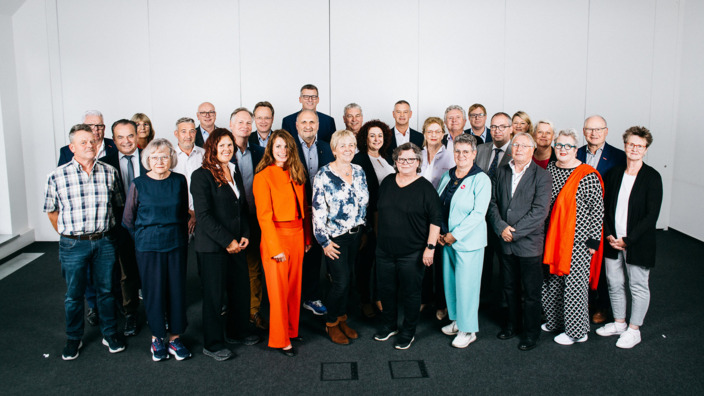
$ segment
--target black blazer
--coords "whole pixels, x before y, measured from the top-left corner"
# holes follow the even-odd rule
[[[409,141],[417,146],[421,149],[423,148],[424,138],[423,134],[409,127],[410,136]],[[387,153],[392,154],[394,149],[398,146],[395,137],[395,127],[391,127],[391,134],[390,143],[387,149]]]
[[[251,133],[248,139],[249,146],[250,145],[255,146],[259,146],[263,149],[266,147],[260,146],[258,135],[259,134],[255,131]],[[271,131],[270,130],[269,136],[271,135]]]
[[[367,225],[371,225],[371,217],[377,210],[377,204],[379,187],[380,183],[378,179],[372,163],[367,153],[358,152],[353,158],[352,163],[361,166],[364,172],[366,177],[369,195],[369,201],[367,209]],[[383,157],[379,157],[385,160],[391,164],[389,160]]]
[[[644,163],[637,175],[628,201],[627,234],[623,239],[626,244],[626,263],[651,268],[655,265],[656,242],[656,225],[661,207],[663,192],[663,186],[661,176],[658,171]],[[625,166],[616,166],[610,170],[605,180],[605,192],[604,203],[605,207],[604,220],[604,238],[610,235],[616,238],[615,227],[615,212],[620,188],[625,170]],[[604,247],[604,253],[606,258],[616,258],[618,251],[614,249],[605,240]]]
[[[469,130],[465,130],[463,133],[467,134],[468,133],[475,138],[476,142],[476,145],[479,145],[484,143],[481,137],[472,134],[471,129]],[[442,141],[443,146],[447,147],[448,139],[448,134],[445,134],[443,137],[441,143]]]
[[[74,155],[70,149],[68,145],[61,147],[60,152],[60,156],[57,167],[63,165],[71,161]],[[113,140],[108,138],[104,138],[106,156],[119,152],[118,151],[115,144]]]
[[[552,179],[549,173],[535,163],[531,163],[515,189],[515,193],[511,196],[512,180],[512,171],[509,165],[504,165],[497,168],[493,185],[492,196],[488,210],[487,217],[495,233],[500,236],[506,227],[511,226],[515,228],[512,242],[506,242],[501,238],[499,238],[502,250],[506,254],[511,254],[521,257],[533,257],[540,256],[543,252],[545,233],[545,221],[549,213],[552,187]]]
[[[485,142],[481,137],[481,136],[474,135],[474,134],[471,128],[463,131],[466,133],[468,133],[478,139],[477,142],[478,146],[480,144],[487,143],[492,141],[490,130],[487,126],[486,128],[485,126],[486,140]]]
[[[196,128],[195,145],[202,148],[203,147],[205,142],[203,138],[201,125],[200,127],[200,125]],[[219,128],[216,126],[214,126],[214,130],[215,129]]]
[[[314,175],[309,175],[306,159],[303,150],[300,138],[296,135],[294,138],[296,142],[300,158],[306,172],[306,184],[305,182],[306,199],[310,207],[312,196],[312,183],[311,178],[316,176]],[[318,167],[319,169],[335,160],[330,147],[328,143],[317,139],[315,143],[317,147],[318,159]]]
[[[336,130],[335,122],[333,118],[320,112],[316,111],[319,120],[318,125],[319,125],[318,134],[318,139],[323,141],[329,143],[332,135]],[[285,117],[282,121],[282,129],[288,131],[297,141],[298,137],[298,134],[296,126],[296,120],[300,111],[298,111]]]
[[[234,174],[234,179],[240,194],[239,199],[229,185],[225,184],[218,186],[215,179],[210,171],[200,167],[192,173],[190,186],[196,217],[195,242],[195,251],[200,252],[223,252],[228,245],[234,240],[238,240],[243,237],[249,238],[248,210],[242,178],[238,170]]]

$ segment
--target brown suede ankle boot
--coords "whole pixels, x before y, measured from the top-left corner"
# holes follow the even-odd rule
[[[353,329],[348,326],[346,322],[347,318],[347,315],[342,315],[344,316],[338,317],[339,327],[342,332],[347,337],[350,339],[357,339],[358,337],[358,333]]]
[[[342,345],[349,345],[349,340],[341,330],[340,327],[340,321],[339,319],[332,323],[326,323],[326,331],[330,337],[331,341],[334,343]]]

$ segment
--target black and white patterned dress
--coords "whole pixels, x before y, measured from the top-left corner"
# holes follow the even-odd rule
[[[580,181],[575,199],[577,204],[576,211],[576,223],[570,272],[568,275],[560,276],[549,274],[543,284],[542,295],[543,309],[547,318],[546,327],[551,330],[564,330],[567,335],[576,339],[584,337],[589,331],[588,300],[588,292],[591,255],[588,248],[597,249],[600,241],[604,209],[603,202],[602,186],[596,173],[590,173]],[[575,168],[568,169],[558,168],[555,162],[550,162],[547,167],[553,181],[550,214],[557,197],[572,172]],[[546,219],[549,227],[550,218]]]

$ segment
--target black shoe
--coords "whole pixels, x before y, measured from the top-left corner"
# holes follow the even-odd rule
[[[211,351],[205,348],[203,350],[204,355],[208,356],[212,358],[217,361],[224,361],[230,359],[233,355],[232,351],[226,348],[221,349],[216,351]]]
[[[89,308],[86,318],[87,323],[91,326],[95,326],[98,325],[98,317],[97,310],[93,308]]]
[[[230,338],[226,336],[225,339],[226,342],[232,344],[240,344],[244,345],[249,346],[255,345],[261,341],[261,337],[257,335],[252,335],[242,338]]]
[[[82,340],[73,340],[69,339],[66,343],[65,347],[62,354],[62,360],[72,360],[76,359],[79,355],[79,350],[82,346]]]
[[[394,346],[395,349],[404,350],[408,349],[411,345],[414,340],[414,336],[409,339],[404,337],[400,337],[397,341]]]
[[[290,339],[291,341],[304,342],[304,339],[300,336],[296,336],[298,337],[291,337]]]
[[[528,338],[526,339],[521,341],[518,345],[518,349],[522,351],[528,351],[536,347],[537,346],[537,342],[532,339]]]
[[[374,340],[379,341],[386,341],[393,336],[397,335],[399,330],[395,329],[391,330],[387,329],[383,329],[379,331],[374,335]]]
[[[291,346],[291,348],[287,349],[280,348],[279,351],[279,352],[288,357],[293,357],[297,356],[297,349],[296,351],[295,347]]]
[[[507,340],[515,337],[516,333],[510,328],[504,328],[506,329],[502,329],[497,335],[497,338],[503,340]]]
[[[102,341],[102,344],[108,347],[110,353],[117,353],[123,351],[125,348],[125,344],[123,340],[116,334],[114,334],[109,336],[105,336]]]
[[[130,315],[127,315],[123,334],[127,337],[132,336],[136,336],[138,331],[137,328],[137,316],[134,314]]]

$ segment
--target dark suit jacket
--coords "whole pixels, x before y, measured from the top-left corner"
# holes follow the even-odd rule
[[[485,127],[486,137],[486,141],[485,141],[479,136],[474,135],[471,128],[468,129],[463,132],[467,133],[471,133],[475,138],[479,138],[477,144],[487,143],[492,142],[492,139],[489,127]]]
[[[613,166],[625,166],[626,162],[626,157],[625,152],[612,146],[605,142],[602,152],[602,155],[597,165],[597,170],[603,178]],[[587,144],[577,150],[576,158],[584,163],[587,163],[586,156]]]
[[[542,255],[545,235],[545,221],[549,213],[552,187],[552,179],[549,173],[531,161],[523,176],[517,186],[514,194],[511,196],[512,180],[512,170],[508,164],[497,168],[492,189],[492,196],[488,211],[487,217],[495,233],[500,236],[506,227],[511,226],[515,228],[512,242],[506,242],[499,237],[503,253],[515,255],[521,257],[534,257]]]
[[[332,135],[336,130],[335,122],[333,118],[325,114],[316,111],[319,119],[318,139],[323,141],[329,143]],[[288,131],[297,141],[298,137],[298,134],[296,126],[296,120],[300,111],[298,111],[285,117],[282,121],[282,129]]]
[[[475,159],[475,163],[484,171],[488,174],[490,163],[491,156],[493,152],[494,148],[493,142],[490,142],[479,145],[477,148],[477,154]],[[507,165],[511,158],[511,148],[510,143],[503,156],[497,165],[497,169],[503,165]]]
[[[317,147],[318,159],[318,167],[319,169],[331,162],[335,160],[330,147],[328,143],[317,139],[315,143]],[[310,207],[312,196],[312,183],[311,178],[316,175],[309,175],[307,163],[299,137],[297,135],[295,139],[298,149],[300,159],[306,171],[306,184],[305,182],[306,199]]]
[[[409,127],[410,136],[409,141],[417,146],[421,149],[423,148],[424,138],[423,134]],[[389,146],[387,148],[387,153],[392,154],[394,149],[398,146],[395,137],[395,127],[391,127],[391,137]]]
[[[113,211],[116,221],[118,231],[117,232],[117,241],[119,245],[121,245],[126,242],[125,238],[131,238],[129,233],[122,225],[123,207],[114,207]],[[120,190],[124,190],[123,181],[123,175],[121,174],[121,170],[119,162],[119,151],[118,150],[99,159],[101,161],[110,165],[117,170]],[[132,155],[136,155],[139,163],[139,177],[144,175],[149,171],[144,168],[141,159],[141,149],[138,148]],[[127,197],[127,191],[123,191],[124,196]]]
[[[204,145],[205,141],[203,137],[201,126],[200,125],[196,128],[195,145],[202,148]],[[219,128],[216,126],[214,126],[214,130],[215,129]]]
[[[366,153],[359,152],[353,157],[352,163],[356,164],[362,167],[366,177],[369,194],[369,201],[367,211],[367,220],[366,224],[371,227],[372,223],[370,222],[372,214],[377,211],[377,204],[379,187],[380,183],[368,154]],[[391,164],[387,159],[383,159],[385,160]]]
[[[462,133],[469,134],[475,138],[477,146],[484,143],[481,137],[471,134],[471,130],[466,130]],[[449,134],[447,134],[443,136],[442,142],[443,146],[447,147],[448,139]]]
[[[623,238],[626,245],[626,263],[649,268],[653,267],[655,263],[656,243],[656,225],[661,207],[663,192],[663,186],[660,174],[653,168],[644,163],[636,177],[628,202],[628,209],[626,231],[627,236]],[[616,238],[615,227],[615,214],[618,197],[626,166],[617,166],[612,168],[605,180],[604,215],[604,238],[610,235]],[[605,240],[604,247],[605,257],[616,258],[618,251],[614,249]]]
[[[248,210],[243,183],[239,171],[235,172],[234,179],[240,194],[238,199],[230,186],[226,184],[219,186],[210,171],[201,167],[192,173],[190,189],[193,199],[197,225],[195,231],[195,251],[200,252],[222,252],[234,239],[249,238]]]
[[[74,155],[67,144],[60,149],[60,156],[57,167],[63,165],[71,161]],[[115,144],[113,140],[108,138],[104,138],[106,156],[118,152]]]
[[[260,146],[258,135],[259,134],[255,131],[253,131],[250,135],[248,139],[249,144],[253,146],[258,146],[264,148],[263,146]]]

